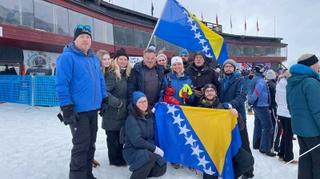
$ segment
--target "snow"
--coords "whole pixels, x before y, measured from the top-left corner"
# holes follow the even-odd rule
[[[0,179],[59,179],[68,178],[71,144],[71,134],[68,126],[63,125],[56,116],[60,109],[55,107],[50,108],[46,107],[33,107],[25,105],[8,103],[2,103],[0,106],[0,134],[1,138],[0,143]],[[291,164],[285,165],[284,161],[279,161],[277,157],[270,157],[260,154],[257,150],[253,150],[253,154],[255,159],[255,178],[260,179],[293,179],[297,178],[297,164]],[[131,173],[127,167],[113,167],[108,164],[106,141],[105,131],[99,127],[97,138],[96,147],[95,159],[99,161],[101,166],[93,170],[95,176],[100,179],[128,179]],[[166,174],[158,179],[201,179],[202,175],[194,173],[187,169],[174,169],[168,164],[168,170]],[[248,115],[248,129],[250,140],[252,139],[253,125],[253,116]],[[294,140],[294,149],[295,157],[297,160],[298,152],[298,147],[297,140]],[[99,126],[101,123],[101,118],[99,118]]]

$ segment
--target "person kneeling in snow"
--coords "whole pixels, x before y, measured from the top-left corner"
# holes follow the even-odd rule
[[[123,156],[126,161],[130,167],[128,168],[133,172],[130,179],[144,179],[148,177],[158,177],[163,175],[166,171],[166,163],[163,158],[164,153],[163,150],[156,146],[154,140],[154,119],[152,114],[148,109],[148,101],[144,93],[139,91],[135,91],[132,95],[132,100],[133,108],[131,114],[127,118],[124,128],[124,143]]]

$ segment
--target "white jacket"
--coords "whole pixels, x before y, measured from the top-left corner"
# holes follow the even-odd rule
[[[287,83],[287,79],[285,78],[281,78],[279,82],[277,83],[276,88],[276,92],[275,99],[278,106],[277,111],[277,115],[279,116],[288,117],[286,118],[291,118],[291,116],[287,107],[286,90]]]

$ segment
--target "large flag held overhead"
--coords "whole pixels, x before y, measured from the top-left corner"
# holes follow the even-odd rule
[[[234,179],[234,175],[232,162],[232,158],[238,151],[241,145],[241,140],[236,118],[228,110],[203,108],[171,105],[163,103],[158,103],[155,107],[155,111],[157,131],[157,135],[156,137],[160,148],[162,148],[164,152],[164,157],[167,161],[180,164],[194,168],[208,174],[219,176],[225,179]]]
[[[223,37],[209,28],[190,12],[188,11],[175,0],[167,0],[167,1],[161,16],[158,20],[155,30],[154,34],[160,38],[176,45],[187,49],[194,52],[202,51],[207,57],[216,60],[219,64],[223,64],[223,63],[228,57],[227,51],[227,47]]]

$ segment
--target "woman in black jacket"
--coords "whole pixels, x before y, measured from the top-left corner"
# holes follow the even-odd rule
[[[163,159],[164,152],[160,148],[155,145],[154,140],[154,119],[151,113],[148,109],[148,102],[145,94],[139,91],[135,91],[132,95],[132,105],[133,103],[132,113],[128,117],[125,124],[124,131],[125,139],[123,153],[124,158],[130,167],[128,168],[133,172],[130,179],[144,179],[148,177],[158,177],[163,175],[166,171],[166,163]]]

